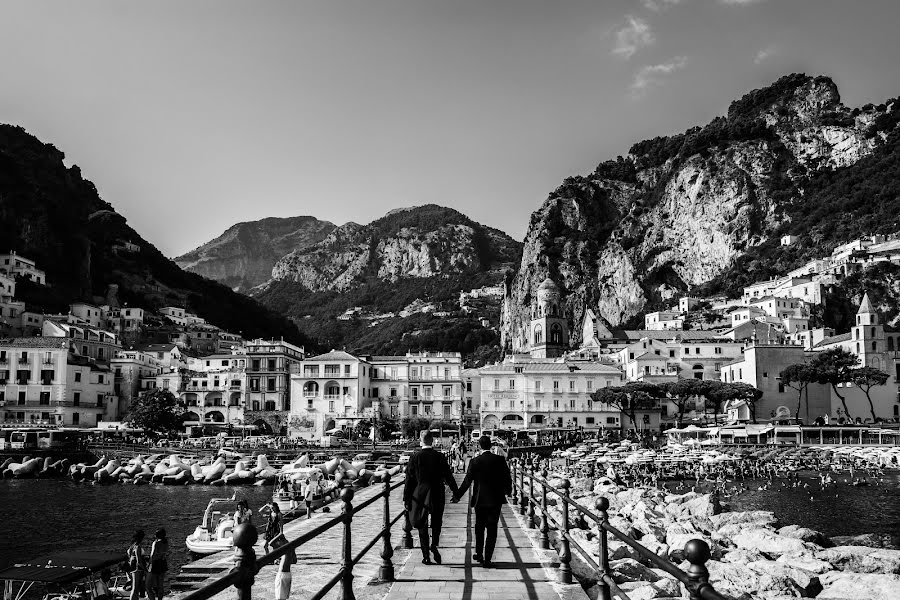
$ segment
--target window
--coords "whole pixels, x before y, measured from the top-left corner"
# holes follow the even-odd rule
[[[443,397],[448,399],[451,397],[452,387],[450,386],[443,386]]]
[[[347,364],[345,365],[344,366],[344,375],[346,376],[350,376],[351,374],[351,365]]]
[[[767,372],[763,372],[762,375],[763,378],[769,377],[768,376]]]
[[[40,392],[39,397],[39,404],[42,405],[49,405],[50,403],[50,392]]]
[[[276,363],[277,363],[276,359],[268,359],[267,362],[267,370],[271,372],[276,370]]]
[[[412,416],[414,416],[418,415],[418,406],[416,405],[411,405],[410,408],[410,412]]]
[[[606,423],[614,425],[618,423],[618,418],[616,417],[606,417]]]
[[[495,391],[499,391],[500,389],[500,380],[498,379],[494,379],[494,389]]]
[[[397,396],[397,388],[395,387],[391,387],[389,393],[390,397],[392,397],[392,398]]]
[[[536,382],[535,380],[535,391],[537,392],[541,392],[542,390],[542,382],[541,380],[537,380]]]
[[[699,354],[698,355],[701,353],[701,349],[698,347],[696,347],[695,350],[695,354]]]
[[[102,394],[97,394],[97,402],[96,406],[99,408],[103,408],[104,406],[104,395]]]
[[[450,419],[451,415],[451,405],[447,403],[443,404],[443,418],[448,419]]]
[[[514,379],[510,379],[509,382],[508,389],[511,390],[515,390],[515,381]]]
[[[591,425],[595,423],[595,421],[594,417],[586,417],[586,423],[587,425]]]
[[[41,370],[41,381],[42,385],[51,385],[53,381],[54,375],[54,370]]]
[[[472,384],[469,380],[469,382],[466,382],[465,387],[466,392],[471,392],[472,390]]]
[[[252,402],[252,410],[257,411],[261,410],[260,409],[260,402],[257,400],[256,400]]]
[[[417,400],[419,396],[419,388],[415,387],[414,387],[409,391],[411,391],[411,395],[413,400]]]
[[[554,392],[556,392],[560,391],[560,381],[558,380],[554,380],[553,383],[553,388]]]
[[[424,395],[426,399],[431,398],[432,394],[432,386],[424,386]]]
[[[329,403],[328,408],[329,412],[334,412],[335,408],[335,403],[332,399]]]
[[[379,390],[376,386],[375,388],[372,388],[371,397],[376,398],[380,397],[379,396]]]
[[[251,363],[252,367],[251,370],[254,371],[259,371],[261,363],[260,359],[252,359]]]
[[[594,380],[590,379],[592,380],[587,380],[587,391],[593,391],[594,387]]]
[[[784,384],[780,382],[778,384],[778,392],[780,393],[784,393],[785,389]]]
[[[73,406],[80,406],[80,392],[74,392],[73,395]]]
[[[720,347],[715,347],[714,349],[714,353],[717,354],[722,354],[722,348]]]
[[[717,373],[718,372],[721,370],[721,363],[715,363],[714,365],[714,369]]]
[[[260,392],[260,377],[254,377],[249,379],[250,389],[251,392]]]
[[[576,390],[576,383],[574,380],[570,380],[569,383],[569,391],[571,392],[575,392]]]
[[[264,406],[264,410],[268,411],[272,411],[276,410],[276,402],[271,400],[266,400]]]
[[[274,377],[270,377],[268,378],[267,379],[267,391],[272,392],[276,391],[276,378]]]
[[[575,399],[570,399],[569,404],[569,408],[573,410],[575,409]]]
[[[80,413],[76,412],[75,411],[72,415],[72,424],[75,425],[80,424]]]

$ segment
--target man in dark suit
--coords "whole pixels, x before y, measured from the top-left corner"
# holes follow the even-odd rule
[[[412,456],[407,467],[404,489],[404,504],[411,518],[427,513],[424,519],[418,523],[411,522],[418,530],[423,559],[423,564],[431,564],[429,549],[437,564],[441,564],[441,556],[438,550],[445,502],[445,483],[455,495],[459,491],[445,456],[433,448],[433,435],[426,430],[421,436],[421,449]],[[428,516],[431,522],[431,540],[429,544]]]
[[[476,545],[474,559],[487,568],[493,567],[492,557],[497,537],[498,523],[502,507],[506,500],[506,496],[512,493],[512,480],[510,470],[504,457],[490,452],[491,440],[489,436],[481,436],[478,441],[481,453],[470,461],[467,473],[452,501],[458,501],[469,485],[473,486],[471,504],[475,512],[475,535]]]

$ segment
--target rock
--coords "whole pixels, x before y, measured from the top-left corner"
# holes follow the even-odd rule
[[[736,512],[727,512],[716,515],[712,515],[710,519],[715,529],[720,529],[724,526],[733,524],[750,525],[757,527],[763,527],[776,524],[777,520],[773,512],[769,511],[740,511]]]
[[[737,549],[726,553],[721,560],[724,562],[741,565],[745,565],[752,562],[764,560],[763,554],[755,550],[741,549]]]
[[[609,562],[613,572],[612,576],[616,583],[621,583],[629,581],[645,581],[654,582],[658,580],[659,576],[650,568],[631,558],[626,558]]]
[[[657,587],[653,583],[648,584],[643,581],[641,585],[627,592],[629,600],[648,600],[660,598],[662,596],[666,595]]]
[[[833,567],[841,571],[850,571],[858,573],[873,573],[900,574],[900,550],[873,548],[865,546],[839,546],[823,550],[815,553],[814,558],[829,562]]]
[[[823,588],[818,577],[810,572],[774,561],[762,560],[748,563],[747,568],[761,574],[760,583],[760,591],[784,591],[804,597],[815,597]]]
[[[681,561],[684,555],[684,548],[687,543],[694,539],[699,539],[704,541],[709,545],[712,557],[718,560],[724,555],[723,550],[720,545],[710,538],[700,533],[695,533],[672,535],[674,536],[667,536],[667,543],[669,546],[669,557],[674,561]]]
[[[812,555],[804,553],[786,553],[777,558],[777,562],[808,571],[815,574],[822,574],[832,570],[833,568],[829,562],[817,559]],[[732,554],[733,553],[729,553],[726,558]]]
[[[659,542],[665,542],[666,538],[666,529],[657,524],[644,519],[640,519],[633,522],[632,525],[633,529],[640,532],[642,544],[646,542],[648,538],[652,538]]]
[[[794,538],[826,548],[834,546],[834,543],[822,533],[811,529],[794,525],[788,525],[777,530],[777,534],[782,536]]]
[[[831,538],[834,545],[847,546],[866,546],[876,548],[886,548],[890,549],[895,548],[895,544],[894,540],[890,534],[867,533],[855,536],[835,536]]]
[[[659,556],[663,556],[664,557],[669,555],[670,548],[668,544],[658,541],[653,538],[646,538],[641,540],[641,544],[645,546],[650,551]],[[641,560],[646,564],[651,564],[645,559]]]
[[[743,531],[734,536],[732,540],[736,547],[746,549],[754,550],[768,554],[778,556],[782,554],[794,552],[815,552],[818,548],[801,540],[777,535],[770,530],[756,528]]]
[[[823,600],[896,600],[900,594],[900,576],[892,574],[878,574],[836,573],[832,572],[822,576],[821,580],[824,586],[823,591],[816,597]]]

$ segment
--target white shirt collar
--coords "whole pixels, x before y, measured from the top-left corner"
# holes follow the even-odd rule
[[[424,445],[420,447],[422,448],[420,449],[431,449],[434,447],[431,445]]]

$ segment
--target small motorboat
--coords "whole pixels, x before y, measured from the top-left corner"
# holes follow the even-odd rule
[[[128,559],[124,553],[81,551],[73,551],[60,553],[35,559],[15,561],[8,567],[0,571],[0,586],[4,591],[4,598],[20,600],[27,597],[44,598],[44,600],[95,600],[103,594],[107,599],[126,598],[130,592],[118,584],[127,576],[112,577],[112,570]]]
[[[200,525],[186,539],[186,546],[192,552],[197,554],[206,555],[229,549],[233,547],[233,532],[235,525],[233,516],[237,508],[238,501],[234,498],[227,499],[223,498],[213,498],[209,502]]]

